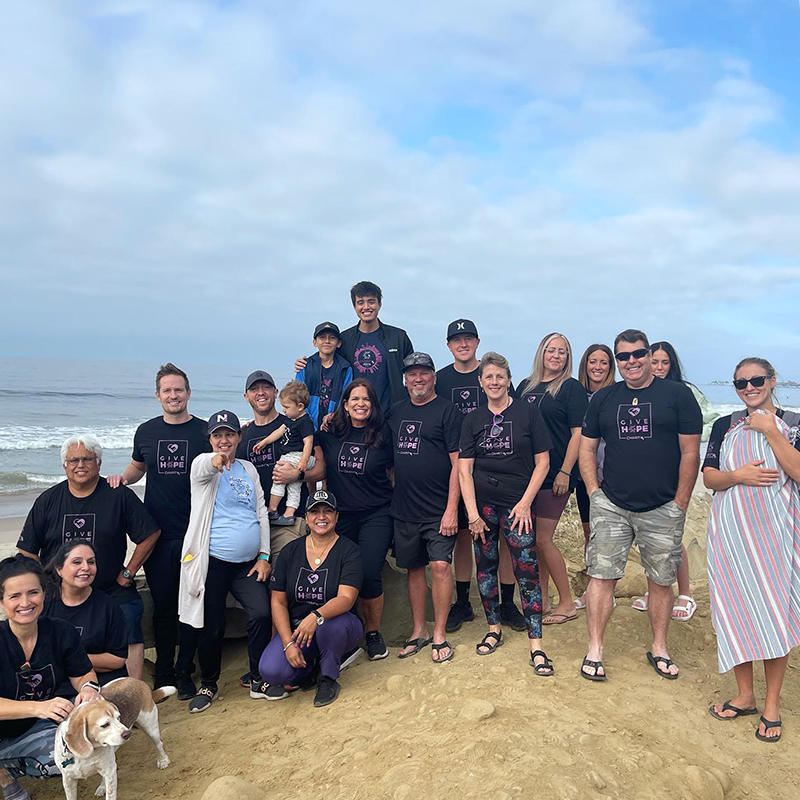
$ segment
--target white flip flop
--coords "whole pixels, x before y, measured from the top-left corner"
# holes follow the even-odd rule
[[[685,595],[679,595],[677,599],[686,601],[686,606],[675,605],[672,610],[671,614],[672,620],[684,622],[689,621],[693,616],[697,608],[697,604],[693,597]],[[676,611],[685,612],[685,616],[676,616]]]

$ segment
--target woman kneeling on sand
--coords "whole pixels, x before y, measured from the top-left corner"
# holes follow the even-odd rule
[[[362,570],[358,545],[335,532],[338,517],[336,497],[328,491],[318,490],[309,497],[306,506],[307,535],[288,544],[281,550],[271,580],[272,617],[277,632],[263,653],[259,667],[262,678],[270,684],[266,699],[279,700],[288,696],[289,689],[304,685],[317,687],[314,705],[318,707],[328,705],[336,700],[340,692],[339,671],[363,652],[357,646],[363,634],[363,624],[352,610],[362,583]]]
[[[710,713],[718,719],[727,720],[758,713],[753,683],[753,661],[763,661],[766,681],[765,707],[755,734],[759,740],[775,744],[782,736],[779,701],[790,650],[800,644],[800,440],[796,415],[775,408],[773,392],[776,384],[775,370],[767,360],[750,357],[739,363],[734,373],[734,387],[747,409],[717,420],[713,427],[703,468],[705,487],[715,490],[709,519],[707,553],[712,619],[717,636],[719,672],[734,670],[739,693],[730,701],[711,706]]]

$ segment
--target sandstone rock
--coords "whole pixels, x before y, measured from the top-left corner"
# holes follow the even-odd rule
[[[688,765],[684,772],[685,781],[687,788],[689,788],[696,800],[724,800],[724,792],[720,783],[715,776],[706,770],[694,765]]]
[[[224,776],[212,782],[203,794],[201,800],[263,800],[264,793],[255,785],[235,776]]]
[[[388,692],[395,694],[403,692],[405,690],[407,681],[405,675],[391,675],[387,680],[386,687]]]
[[[495,712],[495,708],[490,702],[483,700],[476,699],[468,701],[464,704],[460,711],[460,716],[465,719],[471,721],[480,721],[491,717]]]

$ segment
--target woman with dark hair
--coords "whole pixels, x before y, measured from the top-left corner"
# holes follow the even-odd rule
[[[616,379],[615,359],[611,348],[604,344],[596,343],[590,345],[584,352],[580,360],[578,371],[578,380],[587,391],[589,402],[595,393],[601,389],[614,384]],[[584,535],[585,545],[588,545],[590,534],[589,514],[590,510],[590,505],[584,482],[579,478],[576,487],[576,499]],[[598,448],[597,458],[598,464],[598,478],[602,482],[602,467],[604,448],[604,443],[601,439]],[[575,599],[574,603],[577,609],[581,610],[585,609],[585,595]]]
[[[73,626],[62,621],[41,616],[44,605],[43,570],[38,562],[20,555],[0,560],[0,606],[6,618],[0,624],[0,775],[3,769],[12,780],[5,775],[4,796],[16,800],[29,800],[29,796],[15,779],[22,776],[42,778],[60,775],[53,753],[56,729],[78,703],[98,699],[97,676]]]
[[[761,741],[776,743],[783,733],[779,709],[780,694],[790,651],[800,644],[800,447],[799,415],[775,407],[776,370],[763,358],[746,358],[735,367],[733,384],[745,410],[721,418],[714,424],[703,466],[704,486],[714,491],[708,525],[707,554],[712,621],[716,632],[720,674],[733,668],[738,692],[732,700],[710,706],[710,714],[722,721],[757,713],[753,676],[753,661],[763,661],[766,686],[764,712],[754,735]]]
[[[94,590],[92,585],[97,572],[95,551],[89,541],[77,539],[63,544],[56,553],[48,567],[48,571],[54,579],[55,586],[46,599],[44,615],[70,623],[77,629],[82,644],[97,674],[101,686],[117,678],[129,675],[125,665],[128,649],[124,617],[118,606],[105,593]]]
[[[538,407],[547,425],[553,445],[550,452],[549,471],[535,499],[536,537],[542,593],[543,624],[561,624],[577,618],[577,612],[573,603],[565,561],[553,540],[555,530],[570,496],[579,479],[577,460],[583,421],[588,403],[586,388],[572,377],[572,353],[569,341],[563,334],[555,332],[543,337],[535,354],[531,375],[520,384],[518,391],[521,401]],[[557,607],[550,609],[549,590],[549,578],[551,574],[559,596]]]
[[[360,588],[361,608],[365,622],[367,653],[371,660],[386,658],[388,651],[380,631],[383,603],[382,569],[392,541],[393,526],[389,511],[392,494],[392,486],[389,476],[393,463],[391,440],[375,390],[370,382],[363,378],[356,378],[344,389],[341,405],[333,412],[326,430],[319,430],[315,435],[315,455],[318,463],[324,463],[327,488],[337,497],[339,514],[337,532],[359,545],[363,572],[363,582]]]
[[[650,345],[653,374],[657,377],[683,383],[691,390],[703,414],[703,430],[700,441],[708,441],[712,426],[720,416],[710,402],[695,385],[684,379],[682,365],[673,346],[667,340]],[[694,614],[697,605],[691,593],[689,569],[686,548],[682,545],[682,558],[677,577],[679,595],[671,616],[674,621],[689,621]],[[635,610],[646,611],[648,604],[648,593],[633,601],[632,606]]]

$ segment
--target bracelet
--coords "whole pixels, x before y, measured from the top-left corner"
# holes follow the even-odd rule
[[[558,472],[567,476],[567,477],[571,477],[571,473],[566,471],[562,469],[559,469]]]
[[[269,561],[270,557],[270,554],[266,553],[260,553],[257,558],[258,560]]]
[[[87,681],[81,686],[79,691],[81,691],[88,686],[98,693],[100,692],[100,685],[92,680]]]
[[[479,514],[474,520],[468,520],[468,524],[473,524],[482,518],[480,516]]]
[[[283,649],[284,654],[286,651],[290,646],[295,645],[296,647],[296,643],[293,641],[295,640],[290,640]]]

